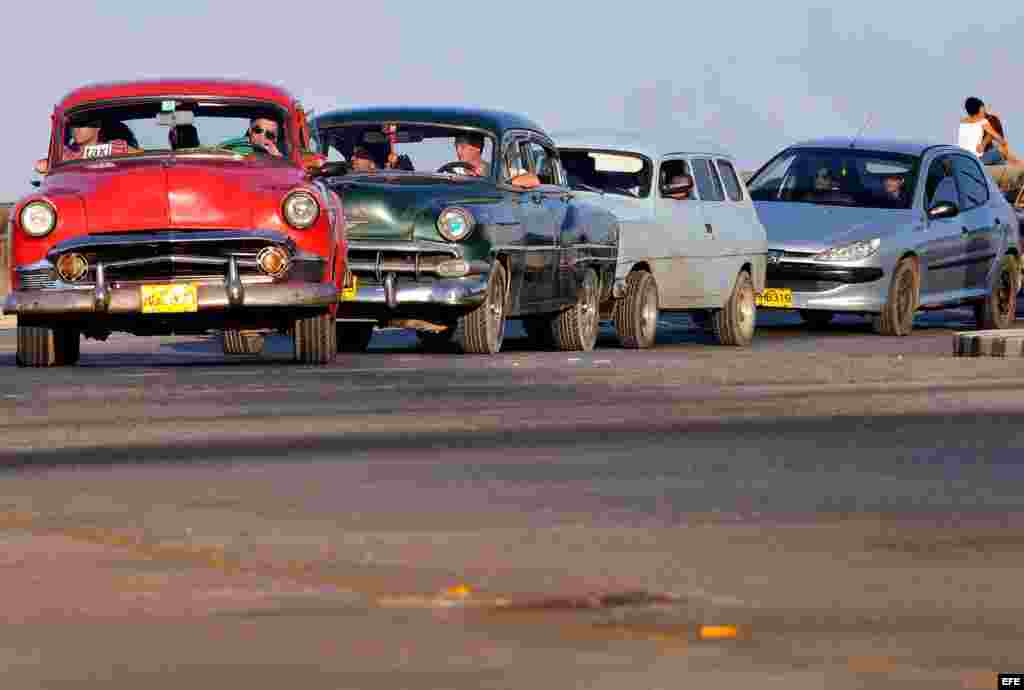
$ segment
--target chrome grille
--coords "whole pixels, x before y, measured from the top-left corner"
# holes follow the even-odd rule
[[[27,289],[52,289],[58,287],[58,281],[55,275],[51,270],[44,269],[22,272],[19,273],[19,288],[24,290]]]

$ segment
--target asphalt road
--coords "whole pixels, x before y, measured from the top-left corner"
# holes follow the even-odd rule
[[[532,351],[513,326],[503,354],[488,358],[422,354],[406,332],[378,332],[368,354],[342,356],[329,368],[292,366],[284,339],[272,339],[260,358],[224,358],[215,338],[113,339],[84,345],[81,367],[27,371],[13,366],[14,331],[0,331],[0,407],[5,449],[0,452],[0,582],[8,622],[0,651],[12,687],[489,688],[851,687],[994,687],[994,673],[1022,666],[1020,568],[1024,563],[1024,506],[1020,388],[1024,360],[951,358],[951,333],[972,328],[963,311],[924,315],[911,338],[880,338],[857,318],[811,333],[788,315],[765,315],[749,351],[717,347],[684,318],[665,317],[655,350],[623,352],[607,332],[595,352],[578,354]],[[723,625],[724,639],[702,639],[701,625]]]

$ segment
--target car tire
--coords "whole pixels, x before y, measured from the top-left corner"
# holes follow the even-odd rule
[[[813,330],[819,330],[827,328],[832,322],[835,316],[834,312],[828,311],[800,310],[799,314],[804,324]]]
[[[17,327],[17,341],[16,364],[22,367],[42,367],[74,365],[80,360],[81,333],[76,329],[65,326],[45,324],[37,324],[32,322],[24,323],[20,318]]]
[[[496,261],[492,268],[485,298],[482,303],[462,316],[458,321],[454,339],[463,352],[469,354],[495,354],[500,351],[504,336],[507,301],[507,285],[506,272],[502,264]]]
[[[713,327],[714,335],[721,345],[746,347],[752,343],[756,323],[756,300],[753,283],[750,274],[744,270],[738,276],[732,292],[724,307],[713,314]]]
[[[919,305],[919,293],[920,285],[918,272],[915,260],[911,258],[904,258],[899,261],[895,267],[886,300],[881,313],[872,318],[872,326],[877,333],[888,336],[907,336],[912,332],[914,315]]]
[[[552,321],[552,333],[556,345],[560,351],[592,351],[596,343],[600,324],[600,285],[597,273],[592,269],[586,269],[577,293],[577,299],[574,305],[560,312]]]
[[[627,275],[625,296],[615,301],[613,318],[617,335],[622,347],[629,349],[647,349],[655,344],[659,310],[658,289],[654,276],[646,271],[633,271]]]
[[[293,342],[293,357],[296,362],[304,364],[327,364],[333,361],[337,353],[337,341],[336,320],[334,315],[329,311],[310,316],[299,317],[293,320],[291,330]]]
[[[993,277],[988,294],[983,302],[974,305],[974,312],[977,328],[985,330],[1002,330],[1010,327],[1015,323],[1018,292],[1020,288],[1020,271],[1017,258],[1008,255],[1003,260]]]
[[[224,330],[222,335],[223,341],[223,351],[225,355],[257,355],[262,352],[264,343],[262,336],[257,334],[248,334],[238,330],[232,329]]]
[[[337,322],[336,327],[336,333],[337,351],[347,353],[361,353],[366,351],[371,341],[375,327],[373,323],[355,323]]]

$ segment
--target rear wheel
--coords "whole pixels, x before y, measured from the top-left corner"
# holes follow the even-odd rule
[[[77,363],[80,357],[80,348],[81,336],[78,329],[60,325],[36,323],[19,318],[17,329],[17,345],[16,362],[18,366],[33,367],[65,366]]]
[[[652,346],[655,342],[659,307],[657,284],[653,275],[645,271],[633,271],[626,277],[626,294],[615,302],[614,317],[616,331],[622,347],[631,349],[644,349]]]
[[[1015,257],[1007,256],[1003,260],[991,283],[989,292],[984,301],[974,306],[974,313],[978,328],[988,330],[1006,329],[1013,325],[1016,317],[1017,295],[1020,288],[1020,270],[1018,266],[1018,261]]]
[[[823,329],[830,325],[834,317],[834,312],[828,311],[801,310],[799,313],[803,322],[812,329]]]
[[[230,329],[223,332],[223,350],[226,355],[257,355],[262,352],[264,343],[262,335]]]
[[[337,322],[336,327],[336,336],[338,352],[357,353],[366,351],[373,335],[374,323],[357,323]]]
[[[747,346],[751,344],[754,335],[756,316],[756,305],[753,284],[750,274],[745,270],[740,272],[731,295],[722,309],[716,312],[713,317],[713,328],[716,339],[723,345],[734,346]]]
[[[599,329],[600,286],[597,274],[593,269],[587,269],[578,291],[576,304],[560,312],[552,322],[552,334],[559,349],[563,351],[592,351],[596,342]]]
[[[299,317],[293,320],[291,330],[293,341],[293,356],[295,361],[304,364],[327,364],[334,360],[337,353],[337,343],[336,320],[334,315],[330,311],[310,316]]]
[[[504,336],[507,288],[506,272],[501,263],[496,261],[493,265],[484,301],[459,319],[454,338],[457,343],[465,353],[480,354],[494,354],[500,351]]]
[[[895,268],[886,301],[880,314],[872,318],[873,329],[879,334],[891,336],[905,336],[910,334],[913,328],[914,315],[919,303],[919,278],[915,261],[908,257],[899,261]]]

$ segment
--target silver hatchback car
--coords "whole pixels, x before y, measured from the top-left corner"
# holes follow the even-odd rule
[[[768,236],[769,249],[766,290],[757,297],[759,308],[797,309],[811,326],[826,326],[839,311],[871,316],[876,332],[892,336],[911,333],[915,311],[972,304],[979,328],[1001,329],[1013,324],[1021,278],[1018,217],[974,155],[956,147],[917,142],[837,139],[804,142],[785,149],[754,174],[748,187]]]

